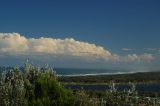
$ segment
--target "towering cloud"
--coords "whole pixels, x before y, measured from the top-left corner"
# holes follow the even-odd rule
[[[90,58],[95,59],[100,58],[105,60],[106,61],[123,61],[124,59],[119,60],[121,56],[114,54],[100,46],[94,45],[96,44],[91,44],[87,42],[78,41],[73,39],[73,38],[60,39],[48,38],[40,37],[42,38],[27,38],[17,33],[0,33],[0,55],[18,55],[16,56],[26,55],[30,56],[35,55],[39,56],[40,55],[60,55],[74,57],[78,57],[82,58],[83,57],[86,59]],[[134,55],[129,55],[125,57],[127,60],[128,61],[149,61],[154,59],[154,57],[150,54],[145,54],[141,55],[133,54]]]
[[[107,60],[113,60],[117,58],[117,56],[116,55],[112,55],[109,51],[100,46],[96,46],[95,44],[91,44],[87,42],[85,42],[77,41],[72,38],[61,39],[47,38],[42,37],[37,39],[33,38],[30,38],[28,39],[21,35],[17,33],[0,33],[0,53],[3,54],[8,54],[13,55],[11,54],[26,55],[48,54],[53,55],[66,55],[75,56],[86,57],[90,57],[103,58]]]

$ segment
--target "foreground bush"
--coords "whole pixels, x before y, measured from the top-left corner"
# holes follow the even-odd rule
[[[72,91],[66,89],[62,86],[60,84],[57,80],[56,76],[54,71],[46,65],[45,68],[40,68],[27,63],[26,65],[25,63],[25,72],[23,73],[18,69],[20,68],[16,68],[12,70],[8,71],[2,73],[0,81],[0,106],[28,106],[26,105],[33,106],[73,106],[75,103],[75,99],[72,93]]]

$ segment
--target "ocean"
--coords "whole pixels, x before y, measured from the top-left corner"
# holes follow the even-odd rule
[[[140,72],[146,72],[144,71],[127,70],[120,70],[106,69],[80,69],[66,68],[56,68],[53,70],[57,72],[55,73],[59,76],[86,76],[91,75],[89,76],[94,75],[106,75],[121,74],[126,74]]]
[[[148,71],[144,71],[140,70],[142,71],[131,70],[115,69],[116,70],[112,69],[84,69],[68,68],[54,68],[53,70],[55,71],[57,76],[88,76],[89,74],[89,76],[93,75],[91,76],[96,75],[107,75],[122,74],[127,74],[141,72],[146,72]],[[0,67],[0,72],[3,72],[5,70],[9,70],[14,68],[12,67]],[[20,70],[23,71],[24,71],[24,68],[21,67]]]

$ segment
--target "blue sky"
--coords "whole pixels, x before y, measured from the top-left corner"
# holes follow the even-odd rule
[[[77,41],[88,42],[103,47],[107,50],[118,55],[123,56],[131,54],[143,55],[145,53],[152,54],[156,59],[154,62],[150,63],[153,66],[159,64],[160,44],[159,40],[160,40],[160,0],[11,0],[1,0],[0,3],[0,33],[10,33],[15,32],[20,34],[28,38],[37,38],[42,37],[49,38],[47,37],[63,39],[68,38],[73,38]],[[92,67],[92,64],[87,66]],[[112,66],[115,67],[114,63]],[[72,64],[72,62],[69,63]]]

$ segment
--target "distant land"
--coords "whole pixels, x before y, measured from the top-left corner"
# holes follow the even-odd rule
[[[160,82],[160,71],[154,71],[152,72],[140,72],[132,73],[118,74],[102,75],[95,75],[79,76],[65,76],[59,77],[59,80],[64,83],[81,84],[105,84],[113,82],[118,83],[122,83],[120,84],[124,83],[126,84],[130,82],[135,83],[144,83],[148,84],[151,83],[155,83]]]

